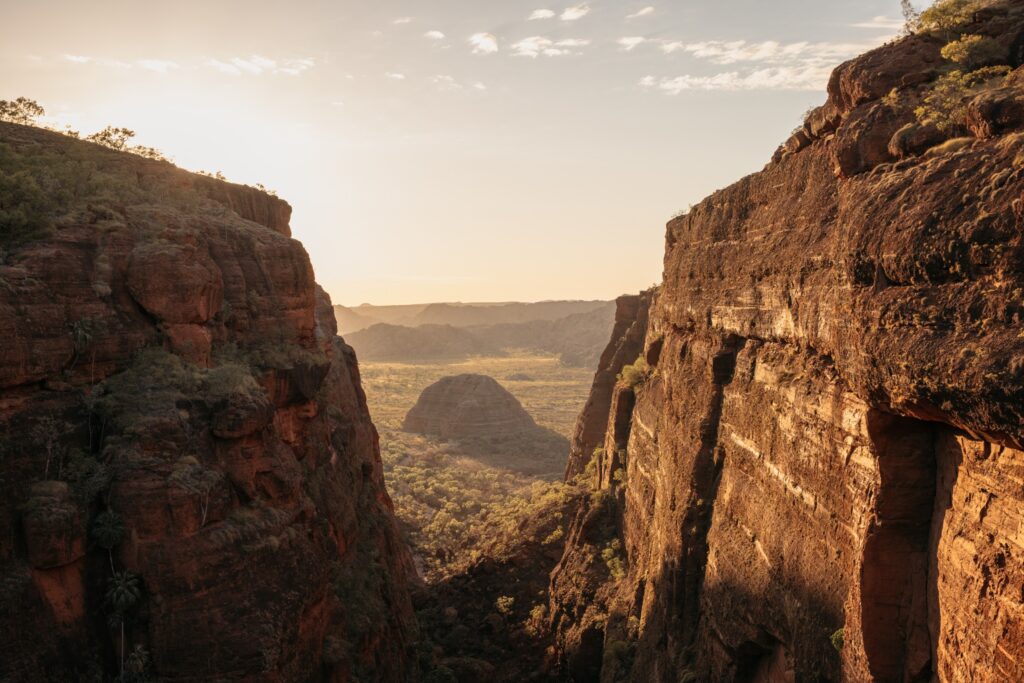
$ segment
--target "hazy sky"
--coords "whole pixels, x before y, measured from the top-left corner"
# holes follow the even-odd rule
[[[87,134],[110,123],[136,129],[137,142],[159,148],[187,169],[221,170],[231,181],[270,186],[294,206],[293,231],[312,255],[318,278],[338,304],[614,297],[660,281],[664,224],[672,214],[763,165],[811,105],[821,104],[830,68],[897,33],[898,0],[596,0],[580,4],[542,0],[304,0],[48,1],[0,0],[0,100],[26,95],[46,106],[52,123],[72,125]]]

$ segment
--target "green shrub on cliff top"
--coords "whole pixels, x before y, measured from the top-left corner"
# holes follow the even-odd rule
[[[939,78],[924,97],[922,105],[915,110],[918,121],[925,125],[934,125],[941,131],[949,131],[965,125],[968,101],[970,96],[991,88],[998,87],[1010,69],[1007,65],[981,68],[967,73],[958,70],[947,73]]]
[[[972,21],[975,12],[989,5],[993,4],[993,0],[940,0],[931,7],[922,12],[920,18],[920,29],[927,31],[933,31],[952,32]]]
[[[967,69],[973,69],[985,65],[994,64],[1004,60],[1006,56],[1004,51],[995,40],[979,35],[968,35],[947,44],[941,51],[943,58],[956,63]]]

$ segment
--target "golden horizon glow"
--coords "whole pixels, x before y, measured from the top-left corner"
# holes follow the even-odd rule
[[[811,18],[797,0],[783,0],[770,10],[753,0],[740,0],[731,8],[708,2],[679,7],[646,2],[590,3],[587,13],[539,13],[532,3],[446,1],[431,7],[400,0],[369,4],[302,0],[289,4],[185,1],[172,7],[113,1],[102,10],[60,0],[7,7],[0,35],[1,98],[31,97],[47,107],[47,122],[89,133],[111,124],[136,130],[136,143],[160,149],[184,169],[223,173],[229,181],[270,187],[294,207],[292,229],[311,255],[318,278],[337,304],[392,304],[413,301],[532,301],[562,299],[610,299],[660,281],[664,225],[672,214],[764,164],[808,106],[824,100],[823,79],[831,65],[883,39],[898,14],[897,0],[866,0],[855,8],[838,0],[824,1]]]

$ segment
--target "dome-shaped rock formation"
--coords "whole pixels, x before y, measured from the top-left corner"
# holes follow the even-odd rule
[[[477,374],[464,374],[444,378],[426,388],[421,394],[416,404],[406,416],[403,425],[403,430],[450,439],[495,439],[519,437],[535,433],[540,429],[514,396],[491,377]]]

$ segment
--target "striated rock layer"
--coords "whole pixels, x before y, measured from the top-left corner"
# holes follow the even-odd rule
[[[242,680],[407,680],[413,614],[406,586],[412,563],[398,536],[382,477],[376,432],[370,420],[354,354],[337,335],[330,301],[315,283],[308,256],[288,232],[289,205],[266,194],[36,129],[0,123],[5,174],[27,170],[66,202],[46,231],[8,251],[0,268],[0,321],[4,351],[0,361],[0,418],[2,425],[0,492],[0,680],[78,680],[123,670],[175,681]]]
[[[579,511],[567,537],[567,551],[552,576],[549,624],[555,636],[554,666],[575,681],[1024,681],[1024,137],[1012,112],[1024,84],[1019,67],[1002,90],[967,101],[969,129],[945,134],[968,136],[897,160],[901,146],[890,144],[939,66],[942,40],[926,35],[906,38],[839,67],[829,85],[829,99],[765,169],[714,195],[668,225],[663,285],[650,302],[621,316],[577,431],[569,472],[591,475],[595,490]],[[980,14],[972,32],[995,36],[1003,44],[1024,45],[1020,2]],[[634,385],[608,379],[641,353],[653,369]],[[644,328],[641,342],[630,337],[633,324]]]

